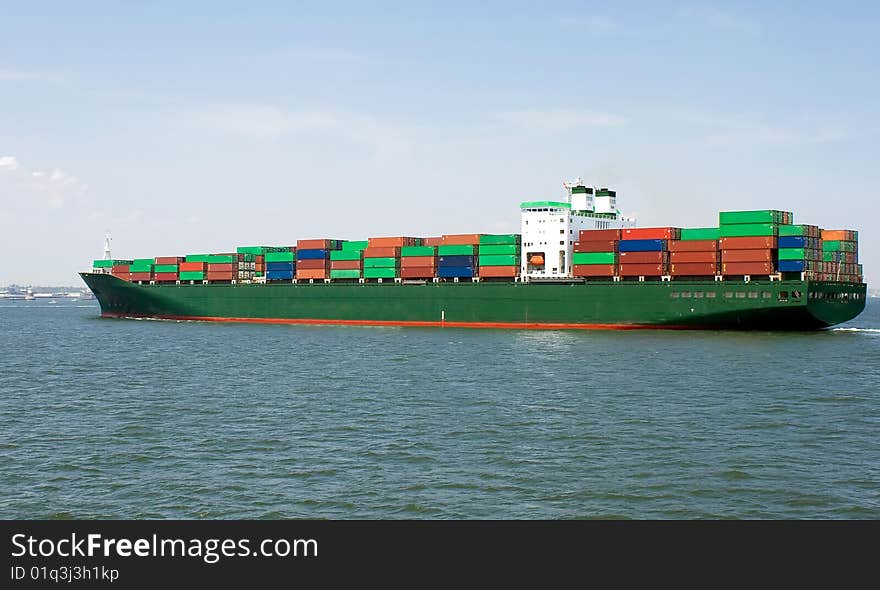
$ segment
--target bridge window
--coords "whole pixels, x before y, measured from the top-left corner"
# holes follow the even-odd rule
[[[733,292],[731,292],[727,291],[729,292],[724,292],[724,298],[728,299],[733,298]]]
[[[759,295],[758,292],[749,292],[748,294],[748,298],[753,299],[757,299]]]

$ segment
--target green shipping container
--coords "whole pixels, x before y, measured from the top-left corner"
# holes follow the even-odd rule
[[[135,263],[135,264],[130,265],[129,272],[135,273],[152,272],[153,268],[153,264],[139,264]]]
[[[264,276],[264,272],[260,271],[256,271],[254,274],[255,277],[262,277]]]
[[[247,254],[260,255],[266,253],[269,247],[263,246],[241,246],[236,248],[236,252],[240,254]]]
[[[94,260],[92,268],[110,268],[116,265],[130,265],[134,262],[131,260],[120,260],[116,259],[106,260],[100,259],[102,260]]]
[[[797,236],[808,236],[809,232],[806,230],[806,226],[802,225],[780,225],[778,229],[778,234],[780,237]]]
[[[362,255],[362,251],[358,250],[334,250],[330,252],[330,260],[332,261],[336,260],[341,261],[360,260]],[[338,277],[341,278],[348,278],[346,277]]]
[[[777,210],[756,210],[754,211],[731,211],[719,213],[719,225],[726,225],[749,224],[763,224],[772,223],[779,224],[786,223],[791,223],[792,214],[789,212],[785,212]],[[737,237],[735,236],[722,236],[720,237]]]
[[[153,258],[148,258],[146,259],[134,259],[132,263],[133,265],[137,265],[142,267],[147,265],[151,265],[155,263]]]
[[[330,270],[330,279],[356,279],[360,278],[361,274],[361,270]]]
[[[392,279],[398,277],[398,270],[394,268],[364,268],[364,278],[381,278],[385,279],[387,278]]]
[[[392,257],[383,257],[379,258],[364,258],[364,269],[374,268],[387,268],[394,269],[399,266],[399,259]],[[377,276],[372,278],[378,278]]]
[[[361,251],[367,248],[369,244],[368,240],[364,240],[362,241],[346,241],[342,243],[341,250],[346,251]]]
[[[520,262],[519,256],[513,255],[480,255],[478,258],[479,266],[519,266]]]
[[[577,265],[588,264],[602,264],[604,265],[617,263],[617,254],[613,252],[589,252],[587,253],[573,253],[572,260],[573,264]]]
[[[831,252],[856,252],[856,242],[836,241],[830,241],[823,241],[822,246],[824,251]]]
[[[777,235],[778,225],[774,223],[747,223],[741,224],[722,225],[719,229],[719,237],[754,237],[773,236]]]
[[[185,258],[185,262],[207,262],[211,255],[205,254],[188,254]]]
[[[179,280],[183,281],[188,280],[204,280],[205,273],[200,271],[183,271],[179,273]]]
[[[438,248],[438,256],[452,256],[463,255],[470,256],[475,254],[475,247],[471,245],[440,245]]]
[[[178,265],[174,264],[158,264],[154,266],[154,272],[159,273],[165,273],[178,272]]]
[[[804,248],[780,248],[778,251],[778,260],[806,260],[810,258],[808,255],[808,250]]]
[[[436,247],[432,246],[405,246],[401,248],[401,256],[411,257],[434,256],[436,255]]]
[[[264,260],[266,263],[273,262],[291,262],[295,261],[295,253],[291,251],[287,251],[283,252],[267,252],[265,255]]]
[[[507,245],[490,245],[480,246],[479,255],[519,255],[520,246],[513,244]]]
[[[226,263],[224,264],[239,262],[238,256],[230,255],[209,255],[205,262],[210,263]]]
[[[499,234],[497,235],[481,235],[479,242],[480,246],[487,245],[515,245],[520,243],[521,237],[519,234]]]
[[[715,240],[719,239],[719,228],[682,228],[680,240],[685,241],[690,241]]]

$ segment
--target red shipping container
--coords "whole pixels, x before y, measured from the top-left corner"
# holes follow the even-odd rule
[[[322,279],[329,278],[329,270],[323,269],[305,269],[297,268],[296,273],[296,279]]]
[[[762,237],[727,237],[719,239],[719,249],[725,250],[742,249],[772,249],[777,247],[777,238],[774,236],[766,236]]]
[[[183,262],[179,264],[179,271],[190,271],[205,272],[207,264],[203,262]]]
[[[207,263],[207,272],[229,272],[238,270],[238,263]]]
[[[409,237],[374,237],[372,238],[368,238],[368,249],[373,248],[382,248],[410,246],[417,244],[417,238]]]
[[[121,273],[128,273],[130,268],[130,265],[116,265],[111,267],[111,272],[112,274]]]
[[[712,250],[714,251],[678,251],[670,253],[670,263],[717,263],[719,260],[719,252]]]
[[[442,238],[441,245],[479,245],[480,241],[480,234],[455,234],[453,235],[443,235]]]
[[[443,242],[443,237],[429,237],[423,239],[423,245],[428,246],[440,246]]]
[[[398,246],[370,246],[363,251],[363,257],[366,258],[399,257],[401,248]]]
[[[717,262],[692,262],[690,263],[672,263],[670,266],[670,274],[677,276],[708,276],[717,274],[718,266]]]
[[[130,273],[130,281],[148,281],[152,280],[152,272],[140,272],[138,273]]]
[[[401,278],[408,279],[424,279],[433,278],[435,275],[435,271],[434,267],[416,266],[413,267],[401,268],[400,273]]]
[[[596,241],[611,240],[618,241],[621,237],[621,229],[606,229],[604,230],[580,230],[578,240],[583,242],[588,241]]]
[[[118,273],[114,272],[110,274],[114,277],[127,281],[131,280],[130,279],[130,273],[126,272],[120,272]]]
[[[657,227],[653,228],[628,228],[622,230],[622,239],[631,240],[638,240],[659,239],[672,240],[680,238],[681,232],[681,228],[665,227]]]
[[[407,256],[400,259],[402,268],[413,267],[423,267],[432,268],[437,265],[436,258],[431,256]]]
[[[667,261],[666,252],[621,252],[619,255],[619,263],[622,264],[626,263],[631,264],[661,264]]]
[[[620,276],[662,276],[665,272],[665,265],[661,264],[621,264],[619,272]]]
[[[718,240],[696,240],[692,241],[670,240],[668,243],[668,250],[671,252],[697,252],[714,251],[718,250]]]
[[[613,277],[616,273],[617,266],[613,264],[590,264],[588,265],[574,265],[572,268],[572,274],[576,277]]]
[[[767,249],[749,249],[747,250],[721,250],[721,258],[722,262],[731,262],[735,263],[744,262],[771,262],[773,259],[773,250]]]
[[[722,274],[727,275],[768,275],[774,273],[773,262],[743,262],[741,263],[722,263]]]
[[[589,241],[581,241],[575,242],[573,251],[577,253],[608,252],[616,252],[618,249],[618,241],[614,240],[593,240]]]
[[[479,269],[479,276],[482,278],[495,278],[508,277],[512,278],[518,276],[520,268],[519,266],[481,266]]]
[[[296,263],[296,269],[311,270],[326,269],[330,269],[330,261],[327,259],[307,259],[305,260],[298,260]]]
[[[185,257],[166,256],[168,257],[158,257],[154,258],[154,264],[178,264],[185,261]]]
[[[155,273],[154,280],[159,281],[178,281],[178,273],[172,272],[165,272],[163,273]]]
[[[299,249],[331,249],[331,245],[338,240],[326,239],[309,239],[305,240],[298,240],[296,247]]]
[[[360,270],[362,267],[362,262],[359,260],[339,260],[335,261],[331,261],[330,270]]]
[[[212,272],[208,271],[205,276],[206,280],[213,281],[229,281],[234,280],[238,278],[238,273],[230,271],[218,271]]]

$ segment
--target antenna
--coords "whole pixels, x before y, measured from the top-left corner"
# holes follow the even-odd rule
[[[105,233],[105,242],[103,256],[103,260],[111,260],[111,248],[110,246],[111,238],[109,233]]]

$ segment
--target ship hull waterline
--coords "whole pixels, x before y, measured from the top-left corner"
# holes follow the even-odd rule
[[[407,284],[392,283],[347,283],[201,284],[137,284],[101,273],[81,273],[82,278],[99,300],[103,317],[288,324],[324,324],[469,328],[556,329],[729,329],[752,330],[818,330],[851,320],[865,308],[866,284],[807,281],[645,281],[548,283],[478,282]]]

